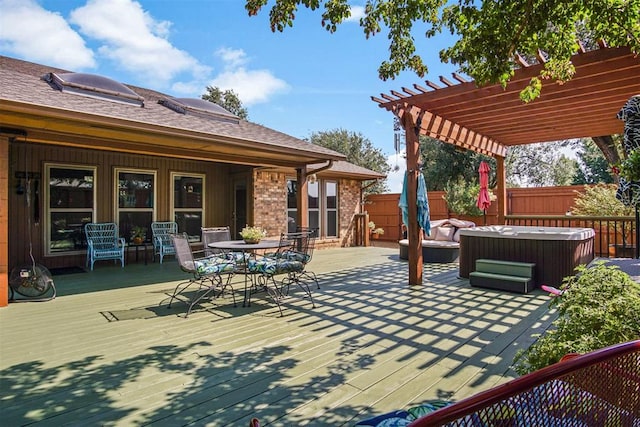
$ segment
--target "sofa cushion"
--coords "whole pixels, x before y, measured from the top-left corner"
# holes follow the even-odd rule
[[[437,232],[435,235],[435,240],[438,241],[452,241],[455,230],[455,228],[453,227],[438,227]]]

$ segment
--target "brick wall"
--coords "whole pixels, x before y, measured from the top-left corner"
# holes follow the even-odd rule
[[[254,224],[249,225],[260,226],[267,230],[268,236],[277,236],[286,231],[287,218],[286,209],[287,204],[286,193],[286,176],[284,172],[262,171],[254,171],[254,178],[253,200],[254,212]]]
[[[340,230],[339,234],[340,238],[338,242],[330,246],[352,246],[354,243],[354,225],[353,218],[355,214],[359,213],[360,199],[360,194],[361,182],[353,180],[343,179],[339,181],[339,224]]]
[[[286,230],[285,225],[287,220],[286,205],[287,201],[286,186],[287,175],[281,172],[267,171],[255,171],[254,176],[254,225],[264,227],[267,231],[269,236],[277,236]],[[317,247],[321,248],[345,246],[352,246],[354,239],[353,232],[353,215],[359,212],[361,182],[354,180],[342,179],[338,181],[339,219],[339,238],[322,239],[317,241]]]

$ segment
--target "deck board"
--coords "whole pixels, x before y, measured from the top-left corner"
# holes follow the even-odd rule
[[[13,303],[0,311],[0,398],[3,403],[3,423],[10,425],[57,425],[70,424],[118,426],[245,425],[253,415],[272,425],[350,425],[361,419],[433,399],[460,399],[515,377],[510,365],[517,350],[532,343],[532,335],[548,328],[554,315],[547,310],[548,295],[540,291],[525,295],[469,287],[467,280],[457,279],[457,264],[425,264],[423,286],[407,286],[407,262],[398,260],[397,249],[375,247],[318,250],[310,267],[318,276],[322,289],[312,289],[316,308],[297,291],[283,303],[284,317],[263,293],[254,295],[251,307],[242,307],[243,276],[234,278],[239,306],[233,307],[230,295],[201,305],[185,320],[186,305],[178,303],[170,310],[165,307],[176,284],[185,277],[173,260],[160,264],[128,264],[124,269],[104,264],[90,272],[54,277],[59,297],[49,302]],[[122,316],[143,314],[146,318],[111,321],[102,312],[120,312]]]

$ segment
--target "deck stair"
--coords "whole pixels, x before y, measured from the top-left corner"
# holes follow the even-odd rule
[[[470,286],[521,293],[530,293],[535,287],[535,263],[529,263],[489,259],[477,259],[475,265],[475,270],[469,274]]]

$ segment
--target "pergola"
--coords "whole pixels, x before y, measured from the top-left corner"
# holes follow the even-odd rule
[[[392,112],[399,118],[405,130],[407,154],[409,221],[408,231],[409,247],[409,284],[422,284],[422,254],[417,221],[416,194],[420,135],[429,136],[459,147],[495,157],[497,161],[497,187],[498,219],[504,221],[506,194],[504,160],[509,146],[585,137],[598,137],[622,133],[624,123],[616,118],[616,114],[630,97],[640,93],[640,58],[625,47],[609,48],[602,43],[599,49],[579,52],[571,58],[576,71],[573,79],[563,84],[544,80],[541,96],[533,102],[523,104],[518,95],[533,77],[539,75],[543,64],[530,65],[519,57],[519,67],[505,89],[499,83],[479,87],[454,72],[451,80],[440,76],[440,84],[426,80],[426,87],[418,85],[372,98],[380,107]]]

